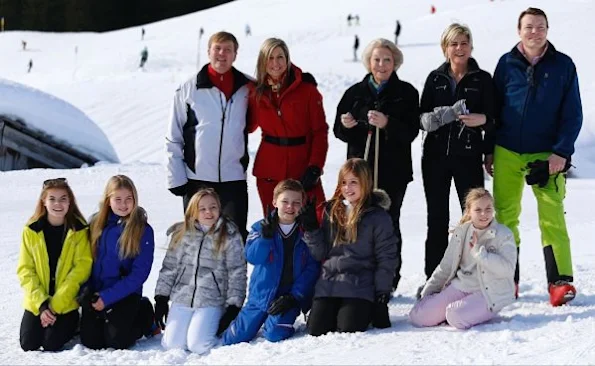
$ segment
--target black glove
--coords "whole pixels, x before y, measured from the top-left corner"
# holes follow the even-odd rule
[[[319,224],[317,216],[316,207],[316,197],[311,197],[307,202],[301,209],[297,218],[297,221],[300,222],[304,231],[313,231],[319,228]]]
[[[263,237],[267,239],[271,239],[277,229],[278,225],[278,216],[276,208],[272,212],[269,205],[267,207],[267,214],[265,218],[261,222],[261,232]]]
[[[160,295],[156,295],[154,299],[155,299],[155,321],[162,330],[165,330],[165,323],[167,319],[169,308],[168,304],[169,298],[168,296]]]
[[[90,311],[94,311],[94,310],[91,305],[94,302],[91,300],[98,300],[93,298],[95,294],[91,290],[90,286],[83,286],[80,290],[78,296],[77,294],[76,300],[83,309]]]
[[[391,325],[387,305],[390,299],[390,293],[381,293],[377,294],[373,308],[372,321],[372,325],[376,328],[382,329],[391,327]]]
[[[187,192],[187,184],[184,184],[184,185],[172,188],[169,188],[169,191],[176,196],[184,196]]]
[[[228,328],[232,321],[236,318],[239,313],[241,309],[241,308],[238,307],[234,305],[229,305],[226,309],[219,322],[219,324],[218,329],[216,334],[218,337]]]
[[[531,170],[526,176],[526,180],[527,184],[531,185],[538,184],[542,188],[546,186],[549,179],[549,161],[537,160],[527,164],[527,168]]]
[[[298,306],[298,303],[294,296],[290,294],[286,294],[279,297],[272,302],[267,311],[270,315],[274,315],[283,314],[289,310]]]
[[[301,183],[305,191],[309,191],[313,189],[318,182],[321,174],[321,169],[317,166],[312,165],[307,167],[305,171],[300,180]]]

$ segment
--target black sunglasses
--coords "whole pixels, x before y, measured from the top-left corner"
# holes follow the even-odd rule
[[[63,177],[59,178],[48,179],[43,182],[43,188],[46,188],[51,186],[62,185],[67,184],[67,179]]]

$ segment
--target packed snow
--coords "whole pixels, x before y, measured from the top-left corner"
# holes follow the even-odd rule
[[[595,91],[595,74],[592,70],[593,53],[584,41],[591,30],[594,0],[542,0],[538,2],[521,0],[381,0],[370,2],[355,0],[240,0],[208,10],[147,25],[143,43],[140,27],[100,34],[90,33],[61,34],[30,32],[0,32],[0,66],[2,77],[37,88],[73,104],[98,124],[114,147],[122,164],[106,164],[77,170],[31,170],[0,173],[0,184],[5,193],[0,199],[0,246],[4,254],[0,260],[0,311],[5,315],[0,323],[0,364],[521,364],[595,364],[595,248],[592,244],[595,180],[595,109],[591,106]],[[347,87],[360,80],[366,74],[361,62],[353,62],[352,40],[357,33],[361,43],[360,52],[370,40],[379,37],[392,39],[397,18],[403,27],[399,41],[405,61],[398,75],[421,91],[427,74],[444,60],[438,42],[443,29],[454,20],[470,25],[474,38],[474,55],[480,66],[492,73],[499,57],[517,43],[516,25],[518,14],[529,6],[544,8],[550,20],[549,38],[557,49],[571,56],[577,65],[584,109],[584,123],[573,160],[576,179],[569,179],[566,202],[567,220],[572,243],[575,283],[579,294],[570,305],[557,308],[549,306],[535,200],[528,186],[524,194],[520,228],[522,234],[520,300],[504,309],[496,320],[461,332],[448,326],[420,329],[412,327],[406,317],[415,300],[415,289],[425,281],[423,270],[426,210],[420,172],[421,136],[413,142],[414,180],[409,186],[402,210],[403,263],[401,284],[389,305],[393,328],[356,334],[330,334],[317,338],[306,335],[303,317],[298,318],[296,337],[274,344],[258,339],[250,343],[215,348],[205,356],[161,349],[159,336],[138,342],[130,351],[90,351],[75,341],[59,353],[23,352],[18,345],[22,294],[15,274],[22,227],[33,212],[44,178],[67,177],[86,216],[95,211],[107,179],[114,174],[128,174],[137,184],[141,205],[147,209],[156,237],[155,263],[143,293],[151,298],[165,251],[165,229],[182,218],[182,201],[166,191],[164,135],[174,89],[206,62],[207,36],[222,29],[235,33],[240,43],[236,68],[253,75],[259,46],[267,37],[276,36],[288,41],[293,62],[316,77],[323,97],[328,122],[332,127],[336,105]],[[331,135],[323,184],[328,196],[334,190],[338,168],[345,159],[346,146]],[[249,174],[249,223],[259,220],[261,212],[254,178]],[[454,189],[451,193],[451,224],[457,223],[460,213]],[[150,54],[144,70],[138,68],[140,52],[146,44]],[[258,131],[250,137],[249,148],[253,157],[260,139]],[[347,27],[347,14],[360,15],[360,25]],[[252,27],[252,37],[243,35],[246,22]],[[31,73],[25,73],[29,59],[35,61]],[[197,39],[199,27],[206,29],[202,40]],[[436,6],[436,14],[429,14],[431,2]],[[30,49],[21,51],[23,38]]]

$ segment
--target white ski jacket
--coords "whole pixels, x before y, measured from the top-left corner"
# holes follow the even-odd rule
[[[248,163],[246,120],[248,101],[248,78],[242,73],[233,68],[234,84],[232,96],[228,101],[223,92],[214,86],[208,76],[207,65],[198,74],[180,86],[175,94],[166,137],[167,163],[168,174],[167,179],[167,188],[181,187],[190,180],[199,180],[211,182],[224,182],[245,180]]]
[[[470,252],[477,262],[477,273],[482,292],[490,311],[496,313],[506,306],[515,301],[515,293],[514,274],[517,257],[517,251],[512,232],[505,226],[497,222],[494,218],[488,229],[481,237],[478,242]],[[443,258],[424,287],[421,293],[422,297],[442,291],[455,277],[460,264],[463,248],[465,236],[473,223],[469,222],[459,226],[455,229]]]

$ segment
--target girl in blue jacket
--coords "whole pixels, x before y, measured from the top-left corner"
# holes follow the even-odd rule
[[[110,348],[125,349],[133,345],[143,334],[148,335],[154,318],[152,306],[149,300],[142,297],[142,286],[148,277],[152,266],[154,250],[154,233],[147,221],[146,213],[138,204],[137,191],[131,179],[123,175],[116,175],[109,179],[102,198],[99,211],[90,219],[90,235],[94,261],[90,280],[81,297],[81,303],[83,310],[80,331],[81,343],[87,347],[94,349]]]
[[[291,178],[278,183],[273,192],[273,205],[276,209],[262,220],[254,224],[248,237],[245,250],[247,261],[254,265],[250,280],[248,301],[223,335],[222,340],[223,346],[252,340],[264,324],[263,335],[268,341],[275,342],[290,338],[294,333],[293,324],[301,311],[306,312],[310,309],[315,285],[321,265],[312,257],[308,248],[303,240],[300,224],[307,225],[298,219],[306,194],[300,182]],[[310,216],[316,216],[314,204],[306,205]]]

